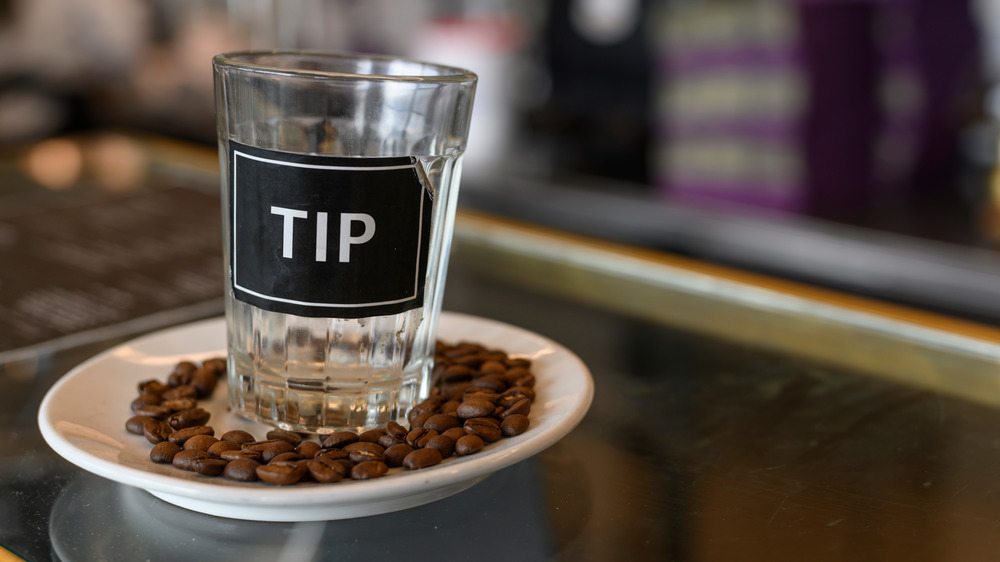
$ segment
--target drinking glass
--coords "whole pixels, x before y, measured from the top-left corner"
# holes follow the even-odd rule
[[[427,396],[456,205],[462,155],[465,150],[477,77],[467,70],[405,59],[370,55],[249,51],[217,55],[213,60],[223,208],[229,399],[232,408],[246,417],[288,430],[327,433],[344,429],[359,431],[403,418],[410,407]]]

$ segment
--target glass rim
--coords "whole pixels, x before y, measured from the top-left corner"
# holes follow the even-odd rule
[[[463,68],[404,57],[376,54],[298,50],[242,50],[220,53],[213,57],[213,66],[223,66],[257,73],[290,76],[309,76],[317,78],[331,78],[364,81],[427,82],[431,83],[452,82],[475,82],[479,78],[476,74]],[[388,62],[400,61],[438,70],[440,74],[368,74],[298,68],[259,63],[260,58],[276,56],[343,60]]]

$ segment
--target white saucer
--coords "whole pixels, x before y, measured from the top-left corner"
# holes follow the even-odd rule
[[[482,452],[466,457],[453,457],[437,466],[417,471],[392,470],[388,476],[374,480],[323,484],[305,483],[287,487],[210,478],[149,461],[150,444],[142,437],[128,433],[124,427],[139,381],[151,379],[165,380],[172,366],[182,359],[202,359],[225,355],[225,327],[223,318],[194,323],[151,334],[113,348],[77,366],[54,385],[43,399],[37,420],[44,439],[60,455],[83,469],[124,484],[141,488],[170,503],[207,514],[238,519],[269,521],[305,521],[343,519],[386,513],[432,502],[468,488],[496,471],[537,454],[568,434],[585,416],[593,397],[593,383],[587,367],[569,350],[542,336],[492,320],[447,312],[442,314],[438,337],[445,341],[470,341],[501,349],[512,355],[531,358],[536,379],[536,398],[530,415],[531,425],[526,433],[488,445]],[[213,414],[209,424],[218,430],[243,429],[260,436],[270,429],[229,412],[224,385],[219,387],[211,399],[199,404]]]

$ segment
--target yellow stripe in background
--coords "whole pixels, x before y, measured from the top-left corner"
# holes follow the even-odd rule
[[[0,562],[24,562],[23,559],[15,555],[1,546],[0,547]]]

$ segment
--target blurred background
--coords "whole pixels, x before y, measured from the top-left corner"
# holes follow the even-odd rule
[[[30,183],[58,193],[89,182],[111,193],[143,182],[147,157],[135,139],[149,135],[211,150],[216,142],[210,57],[227,50],[286,48],[370,52],[407,56],[472,68],[480,77],[460,206],[589,235],[664,250],[1000,325],[1000,184],[996,180],[1000,82],[1000,0],[405,0],[0,0],[0,147],[6,178],[0,186],[0,210]],[[14,237],[0,222],[0,249]],[[0,268],[16,268],[9,253]]]

